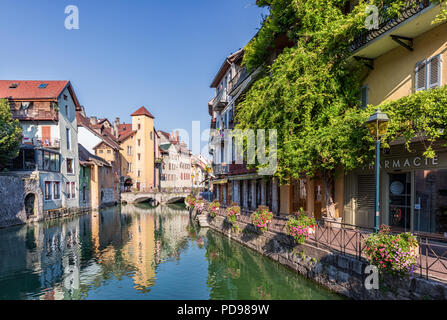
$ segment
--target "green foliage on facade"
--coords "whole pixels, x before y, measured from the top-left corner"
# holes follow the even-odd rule
[[[0,99],[0,169],[7,165],[8,161],[18,156],[18,154],[20,147],[20,143],[22,136],[22,130],[18,120],[13,120],[10,108],[9,101],[6,99]]]
[[[375,109],[371,106],[364,109],[359,108],[359,87],[368,71],[366,67],[351,58],[350,45],[359,32],[364,31],[365,21],[369,14],[366,10],[367,3],[361,0],[350,14],[343,14],[341,8],[345,7],[346,1],[336,0],[274,0],[269,1],[258,1],[258,5],[270,7],[270,14],[264,21],[257,35],[245,48],[244,63],[249,70],[260,68],[262,74],[246,94],[244,100],[238,106],[236,117],[239,129],[277,129],[278,135],[277,155],[278,163],[276,175],[282,184],[298,178],[304,173],[310,177],[321,174],[325,188],[326,209],[329,216],[333,216],[335,209],[332,192],[335,170],[342,167],[347,171],[372,163],[374,143],[363,123]],[[391,103],[383,106],[383,111],[388,112],[392,121],[389,138],[402,136],[409,140],[424,131],[434,138],[439,138],[440,132],[427,127],[431,123],[445,123],[445,113],[441,116],[442,110],[436,110],[436,104],[444,95],[437,91],[418,95],[413,106],[404,110],[398,110],[402,102]],[[386,11],[389,17],[397,16],[407,1],[368,1],[378,6],[380,12]],[[284,34],[296,45],[284,50],[270,66],[269,59],[277,37]],[[431,104],[430,108],[425,107],[420,99],[428,99]],[[417,119],[409,129],[408,119]]]

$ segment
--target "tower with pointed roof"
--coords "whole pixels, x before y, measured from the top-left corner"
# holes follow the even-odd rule
[[[118,125],[119,129],[119,141],[121,146],[122,164],[122,171],[124,178],[125,185],[141,191],[149,191],[156,188],[154,176],[154,157],[155,145],[154,116],[143,106],[131,114],[132,120],[132,125]]]

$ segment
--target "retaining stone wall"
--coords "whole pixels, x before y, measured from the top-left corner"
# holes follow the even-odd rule
[[[368,264],[366,261],[313,246],[309,244],[296,245],[293,238],[280,230],[284,227],[285,221],[276,219],[270,225],[268,230],[263,235],[251,224],[249,216],[239,216],[237,221],[238,231],[233,231],[231,225],[223,215],[217,215],[214,219],[205,211],[211,228],[248,247],[290,268],[298,273],[331,290],[352,299],[361,300],[384,300],[433,299],[442,300],[447,299],[447,284],[438,281],[416,277],[409,279],[400,279],[387,275],[381,277],[378,290],[367,290],[364,285],[367,275],[363,272]]]

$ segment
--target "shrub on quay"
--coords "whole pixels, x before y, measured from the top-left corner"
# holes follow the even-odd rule
[[[315,232],[316,222],[314,218],[309,217],[301,210],[297,216],[290,217],[286,225],[287,233],[292,236],[298,244],[302,244],[308,239],[311,234]]]
[[[259,206],[255,212],[251,215],[251,220],[254,226],[263,233],[267,230],[268,226],[268,224],[272,221],[273,217],[273,213],[268,210],[270,209],[266,206]]]
[[[388,226],[382,225],[379,232],[375,234],[370,234],[364,241],[365,247],[365,251],[371,264],[377,266],[380,272],[384,272],[399,276],[403,276],[414,273],[418,265],[417,260],[419,256],[419,245],[416,237],[410,233],[403,233],[395,235],[391,234]]]
[[[219,201],[215,200],[214,201],[210,203],[208,207],[209,209],[209,213],[212,217],[216,217],[217,214],[219,210],[221,205]]]

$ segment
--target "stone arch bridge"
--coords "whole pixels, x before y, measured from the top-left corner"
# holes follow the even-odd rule
[[[133,204],[134,203],[140,203],[150,201],[155,201],[156,204],[167,204],[179,202],[183,202],[184,200],[189,194],[188,192],[141,192],[135,193],[131,192],[121,193],[121,203]]]

